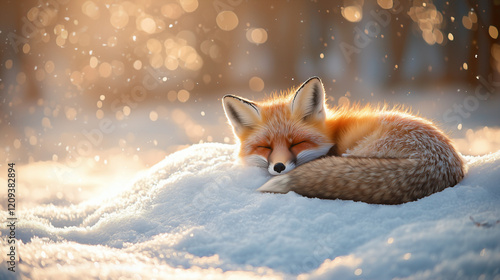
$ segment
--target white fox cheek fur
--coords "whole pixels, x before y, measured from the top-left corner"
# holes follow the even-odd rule
[[[392,109],[354,106],[348,107],[326,108],[324,88],[319,78],[313,77],[301,85],[296,91],[292,90],[290,94],[272,98],[268,101],[256,103],[236,96],[227,95],[222,99],[226,115],[232,126],[235,135],[240,141],[240,155],[246,163],[267,168],[272,176],[278,174],[257,190],[264,192],[285,193],[292,191],[305,196],[327,199],[344,199],[381,204],[398,204],[416,200],[455,185],[465,176],[466,168],[464,161],[447,136],[429,121],[400,110]]]

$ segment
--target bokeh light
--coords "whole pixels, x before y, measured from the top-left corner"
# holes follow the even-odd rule
[[[187,90],[186,90],[183,89],[178,92],[178,96],[177,96],[179,101],[183,103],[187,102],[189,100],[190,94]]]
[[[488,32],[492,39],[497,39],[499,34],[497,27],[491,25],[490,27],[489,25]]]
[[[233,11],[222,11],[217,15],[216,20],[217,26],[221,29],[225,31],[230,31],[236,28],[237,27],[239,22],[238,17]]]
[[[197,9],[199,5],[198,0],[179,0],[179,2],[183,10],[189,13],[193,12]]]
[[[115,4],[111,6],[110,10],[111,14],[110,21],[111,24],[114,28],[119,29],[126,27],[129,21],[129,16],[125,10],[123,6]]]
[[[112,70],[112,69],[111,65],[107,62],[104,62],[100,64],[98,68],[99,69],[99,73],[101,77],[106,78],[110,76],[111,76]]]
[[[147,17],[145,17],[138,22],[140,22],[139,27],[140,25],[140,29],[149,34],[151,34],[155,33],[156,29],[156,23],[153,18]]]
[[[248,30],[247,29],[246,36],[247,40],[252,43],[257,44],[261,44],[265,43],[268,39],[268,35],[266,30],[262,28],[252,28]]]
[[[11,69],[13,65],[13,61],[11,59],[7,59],[9,60],[6,60],[5,64],[5,68],[7,69]]]
[[[265,85],[263,80],[259,77],[255,76],[251,78],[250,78],[249,82],[249,86],[252,91],[261,92],[264,88]]]
[[[176,3],[170,3],[163,5],[161,8],[161,13],[164,17],[172,19],[177,19],[182,16],[183,12],[183,9]]]
[[[360,6],[356,5],[351,5],[353,6],[346,6],[342,8],[342,16],[347,20],[351,22],[358,22],[362,20],[362,9]]]
[[[385,9],[389,9],[393,8],[393,4],[394,6],[393,0],[377,0],[377,4],[382,8]]]
[[[443,44],[445,37],[440,29],[443,25],[443,15],[436,7],[431,1],[420,0],[418,1],[414,1],[413,4],[408,13],[413,21],[418,24],[418,26],[426,43],[430,45],[439,44]],[[448,34],[448,38],[450,37]]]
[[[151,111],[149,115],[149,119],[154,122],[155,121],[159,120],[158,119],[158,113],[155,111]]]
[[[220,97],[229,92],[259,99],[277,90],[296,86],[309,76],[319,75],[324,78],[327,91],[335,94],[328,102],[344,105],[361,100],[368,102],[387,97],[373,89],[364,97],[352,87],[374,88],[402,83],[436,84],[449,85],[454,81],[470,81],[470,75],[477,82],[476,76],[489,77],[489,71],[500,71],[500,49],[497,24],[489,19],[489,7],[459,7],[450,2],[440,3],[430,0],[418,0],[402,3],[391,0],[344,0],[334,5],[319,1],[282,4],[261,2],[180,0],[168,1],[138,1],[120,0],[109,2],[90,0],[60,2],[56,5],[45,5],[45,0],[20,6],[21,18],[6,25],[0,34],[6,36],[6,47],[0,63],[3,70],[0,88],[4,94],[3,113],[15,109],[27,113],[21,118],[22,129],[13,129],[6,125],[16,123],[7,112],[0,120],[0,126],[7,127],[6,138],[10,150],[0,150],[0,157],[15,152],[21,160],[56,159],[61,162],[78,156],[79,149],[92,154],[92,165],[97,150],[122,143],[124,151],[134,145],[144,148],[150,143],[140,143],[141,133],[133,131],[134,123],[146,121],[157,131],[162,129],[179,130],[168,140],[152,137],[158,140],[154,147],[172,151],[183,145],[203,141],[232,142],[231,130],[226,129],[223,134],[214,130],[227,128],[225,116],[221,114]],[[78,142],[85,138],[83,129],[90,130],[111,119],[116,130],[105,137],[111,138],[84,150]],[[52,141],[59,141],[61,145],[45,148]],[[460,122],[460,131],[466,131],[467,123]],[[419,95],[409,88],[410,96]],[[101,164],[107,159],[99,154]],[[137,151],[130,157],[140,158]],[[28,126],[30,134],[24,132]]]
[[[92,1],[87,1],[83,3],[82,8],[82,12],[89,17],[94,20],[96,20],[99,18],[100,14],[100,10],[98,6]]]

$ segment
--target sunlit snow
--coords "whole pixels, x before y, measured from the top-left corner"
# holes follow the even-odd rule
[[[0,23],[0,118],[0,185],[4,187],[4,202],[0,204],[0,219],[7,220],[7,184],[15,185],[16,230],[11,232],[7,223],[0,227],[0,279],[245,279],[249,278],[306,279],[392,279],[500,279],[500,128],[499,93],[500,53],[497,15],[498,1],[398,1],[388,0],[366,1],[259,1],[221,0],[129,1],[61,0],[2,1]],[[261,100],[301,83],[311,76],[322,76],[329,105],[382,104],[411,107],[414,112],[433,121],[453,139],[459,151],[468,156],[470,172],[461,184],[420,200],[398,206],[369,205],[357,202],[310,199],[291,193],[280,195],[259,193],[254,191],[270,178],[265,170],[243,166],[236,161],[233,135],[221,105],[222,95],[236,94],[252,100]],[[11,236],[16,238],[16,274],[7,270]],[[8,181],[10,173],[15,177],[15,184]],[[11,163],[16,172],[5,171]]]
[[[254,190],[268,179],[267,171],[258,168],[241,166],[235,159],[235,146],[224,144],[198,144],[173,154],[153,167],[134,182],[124,185],[122,191],[112,197],[92,200],[70,206],[38,205],[18,212],[18,227],[16,235],[23,242],[17,246],[20,258],[18,270],[28,279],[54,278],[63,279],[108,277],[116,279],[120,276],[146,279],[171,277],[196,279],[206,277],[242,279],[266,277],[275,278],[328,279],[348,279],[360,276],[370,279],[389,279],[396,277],[415,279],[449,279],[485,277],[491,279],[500,274],[500,187],[500,151],[480,157],[467,157],[469,172],[466,178],[458,185],[417,201],[396,206],[373,205],[350,201],[309,199],[290,192],[284,195],[258,193]],[[0,278],[5,279],[14,275],[6,269],[7,255],[1,254]],[[1,219],[6,220],[6,212],[1,212]],[[6,249],[6,242],[3,238],[1,247]],[[9,234],[2,227],[2,235]]]

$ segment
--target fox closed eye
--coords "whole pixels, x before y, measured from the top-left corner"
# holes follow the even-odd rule
[[[262,148],[271,150],[273,149],[269,146],[257,146],[257,148]]]
[[[302,141],[295,143],[290,146],[290,148],[292,148],[301,144],[303,144],[307,142],[308,141],[303,140],[305,141]]]
[[[290,145],[290,148],[296,147],[296,146],[307,143],[307,141],[305,140],[303,141],[297,142]],[[257,146],[255,147],[260,148],[272,150],[272,147],[271,146],[267,146],[259,145],[261,146]]]
[[[299,141],[301,142],[294,143],[290,145],[290,149],[291,149],[299,145],[307,143],[307,141],[303,140],[305,141]],[[257,146],[257,148],[261,148],[271,150],[273,150],[272,147],[268,146]]]

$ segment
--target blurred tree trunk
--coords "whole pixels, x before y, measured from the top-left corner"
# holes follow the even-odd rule
[[[461,18],[460,14],[461,8],[459,5],[445,5],[443,12],[443,16],[448,19],[452,18],[456,19],[453,21],[449,20],[445,20],[446,25],[443,30],[443,35],[446,41],[445,50],[445,55],[444,60],[445,68],[444,83],[453,83],[458,80],[462,80],[461,74],[459,70],[461,66],[461,62],[457,59],[462,56],[464,51],[463,49],[459,47],[459,33],[457,32],[457,28],[461,28]],[[448,34],[450,34],[455,38],[449,41]]]
[[[389,40],[391,40],[390,49],[388,53],[393,56],[394,60],[394,64],[398,64],[398,70],[392,71],[395,66],[391,64],[387,64],[388,69],[391,76],[388,80],[389,86],[393,86],[398,83],[402,82],[403,79],[401,73],[407,63],[404,56],[407,51],[408,47],[409,36],[412,36],[411,28],[412,26],[412,21],[410,17],[406,14],[409,9],[408,3],[404,2],[405,3],[400,3],[399,9],[403,9],[399,16],[397,16],[397,21],[395,15],[391,14],[393,22],[390,25],[389,34],[383,33],[389,36]]]
[[[493,46],[493,44],[498,44],[498,38],[494,39],[490,36],[488,31],[488,39],[490,43],[487,50],[486,50],[488,54],[488,67],[489,73],[493,74],[492,75],[492,79],[495,81],[500,81],[500,72],[496,65],[495,64],[495,60],[492,56],[491,49]],[[497,28],[497,30],[500,30],[500,0],[494,0],[496,1],[492,1],[491,6],[490,13],[491,11],[491,25]],[[489,29],[489,26],[485,27]]]
[[[480,4],[468,1],[470,8],[474,10],[477,16],[477,22],[472,30],[472,37],[468,46],[468,54],[467,58],[468,65],[467,80],[470,84],[474,84],[478,83],[477,76],[486,77],[496,72],[494,65],[491,64],[494,60],[491,54],[491,49],[495,40],[489,35],[489,26],[492,25],[498,28],[500,23],[500,18],[499,3],[494,4],[493,1],[485,1]]]
[[[481,24],[479,18],[481,17],[481,13],[475,13],[478,17],[478,23],[473,24],[473,28],[469,31],[467,31],[471,33],[471,37],[466,47],[468,52],[467,55],[467,61],[466,59],[468,69],[466,69],[467,83],[472,85],[476,83],[477,81],[475,77],[480,74],[478,71],[478,61],[477,56],[480,51],[480,47],[481,48],[487,47],[479,43],[480,38],[480,34],[479,34],[482,30]],[[470,8],[474,9],[474,11],[478,11],[478,4],[474,4]],[[465,16],[469,15],[466,11]],[[468,2],[472,5],[471,1]],[[463,19],[460,17],[460,21]]]
[[[274,62],[275,68],[272,79],[276,82],[290,81],[291,78],[297,78],[296,68],[300,53],[309,37],[308,36],[310,31],[307,24],[301,24],[301,20],[303,20],[307,13],[306,7],[302,1],[287,2],[281,1],[273,1],[274,10],[275,16],[271,17],[267,17],[267,21],[265,26],[272,26],[275,36],[270,36],[269,43],[275,56]]]
[[[3,14],[2,18],[6,21],[15,23],[15,34],[8,34],[20,44],[15,48],[10,43],[9,47],[12,47],[12,51],[7,53],[12,53],[14,57],[11,57],[14,63],[18,64],[18,69],[15,67],[12,68],[19,71],[16,75],[22,72],[26,75],[26,79],[21,88],[24,92],[24,100],[28,102],[35,102],[41,97],[38,85],[35,76],[34,66],[37,60],[32,57],[31,52],[25,53],[23,51],[24,44],[19,42],[21,38],[25,38],[28,44],[33,41],[23,36],[27,35],[22,33],[25,23],[27,20],[26,15],[29,8],[37,3],[34,1],[7,1],[6,4],[2,4]]]

